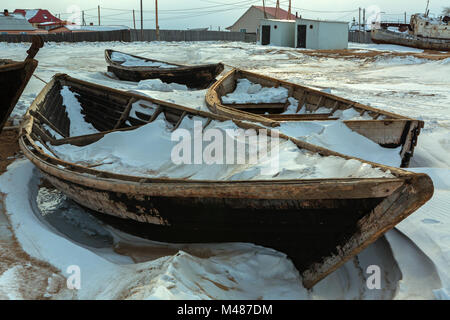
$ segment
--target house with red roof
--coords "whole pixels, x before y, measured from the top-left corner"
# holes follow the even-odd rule
[[[42,9],[15,9],[14,14],[18,15],[22,15],[31,25],[37,28],[48,30],[65,24],[65,22],[59,19],[52,14],[48,10]]]
[[[269,7],[257,6],[252,6],[232,25],[226,29],[235,32],[240,32],[251,33],[256,34],[258,29],[260,26],[261,20],[265,19],[288,20],[296,20],[296,15],[290,14],[287,11],[280,8],[273,7]]]

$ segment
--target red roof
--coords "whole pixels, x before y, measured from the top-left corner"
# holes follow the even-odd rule
[[[13,14],[20,14],[27,18],[30,23],[39,23],[37,24],[49,22],[58,23],[62,23],[62,21],[51,14],[48,10],[40,9],[31,10],[27,9],[16,9]]]
[[[287,20],[296,20],[296,16],[293,14],[289,15],[287,11],[280,8],[278,9],[278,13],[277,13],[277,9],[274,7],[265,7],[265,9],[266,13],[274,17],[276,18],[274,19]],[[262,11],[264,11],[264,7],[262,6],[253,6],[256,8]]]

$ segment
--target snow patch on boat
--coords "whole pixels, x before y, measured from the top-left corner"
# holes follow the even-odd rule
[[[64,106],[70,121],[70,136],[77,136],[95,133],[98,133],[98,130],[94,128],[92,124],[86,122],[84,115],[82,113],[82,107],[80,103],[77,98],[78,94],[74,93],[70,90],[68,86],[63,86],[61,91],[61,95],[63,99],[62,105]]]
[[[222,102],[226,104],[243,104],[250,103],[254,104],[263,103],[285,103],[288,98],[288,89],[281,87],[276,88],[274,87],[263,87],[259,84],[252,83],[247,79],[237,79],[237,85],[235,91],[226,95],[222,97]]]
[[[121,63],[122,66],[127,67],[152,67],[164,69],[165,68],[177,68],[177,66],[172,65],[160,62],[147,61],[143,59],[141,59],[125,54],[117,52],[113,52],[111,55],[111,59],[112,61]]]
[[[231,121],[222,122],[212,121],[206,129],[218,134],[213,137],[222,140],[215,143],[214,153],[223,152],[209,164],[205,155],[212,144],[206,144],[203,136],[196,135],[195,123],[204,125],[207,119],[195,117],[184,119],[178,129],[172,132],[173,125],[166,121],[162,113],[155,121],[132,131],[109,133],[95,143],[82,147],[70,145],[52,146],[53,152],[66,161],[87,165],[95,165],[98,170],[149,177],[163,177],[198,180],[252,180],[271,179],[275,180],[294,179],[347,178],[393,178],[392,174],[356,160],[347,160],[343,158],[332,156],[325,157],[300,149],[291,141],[275,138],[267,138],[267,144],[254,143],[244,132]],[[187,143],[187,150],[189,154],[185,162],[177,164],[173,160],[181,143]],[[240,161],[236,150],[245,150],[244,161]],[[267,150],[267,157],[258,157],[263,150]],[[196,162],[200,146],[200,162]],[[230,153],[233,157],[232,161],[227,161]],[[188,140],[179,143],[181,137]],[[274,149],[275,144],[278,150]]]

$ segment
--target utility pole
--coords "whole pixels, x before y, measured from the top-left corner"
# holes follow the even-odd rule
[[[425,12],[425,16],[428,16],[429,0],[427,0],[427,6]]]
[[[263,6],[264,14],[264,18],[267,19],[267,15],[265,7],[265,1],[263,0]]]
[[[278,14],[280,6],[279,0],[277,0],[276,6],[275,19],[279,18],[278,17]]]
[[[404,15],[405,20],[405,24],[407,24],[407,12],[405,12]]]
[[[101,25],[100,14],[100,6],[98,6],[98,25],[100,26]]]
[[[85,18],[84,9],[82,12],[82,25],[85,26],[86,25]]]
[[[159,31],[158,16],[158,0],[155,0],[155,4],[156,20],[156,38],[158,42],[160,39]]]
[[[358,35],[358,41],[360,44],[361,40],[361,7],[359,7],[359,15],[358,30],[359,30]]]
[[[366,10],[364,7],[363,12],[363,30],[365,33],[366,29]]]
[[[134,29],[136,29],[136,24],[135,15],[135,11],[133,8],[133,21]]]
[[[141,24],[141,41],[143,41],[143,7],[142,0],[140,0],[140,8]]]

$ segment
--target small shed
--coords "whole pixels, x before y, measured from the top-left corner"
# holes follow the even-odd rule
[[[295,47],[295,29],[296,21],[294,20],[262,19],[260,25],[259,40],[262,45],[269,45],[289,47]]]
[[[295,47],[301,48],[324,50],[343,49],[348,49],[348,33],[349,29],[348,22],[319,20],[313,20],[300,18],[296,20],[295,33]]]

